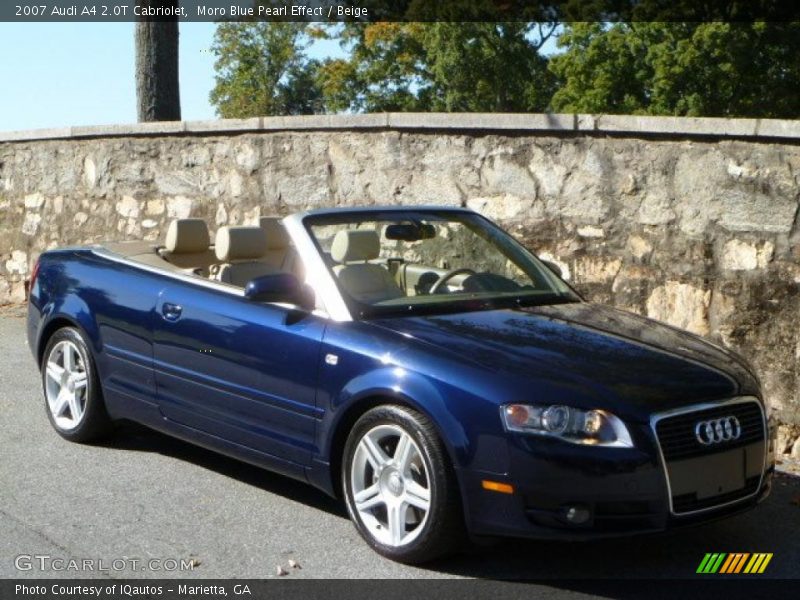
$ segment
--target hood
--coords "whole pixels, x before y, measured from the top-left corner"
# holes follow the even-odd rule
[[[566,389],[570,399],[581,398],[588,404],[595,403],[595,407],[619,410],[620,403],[636,412],[650,413],[694,403],[759,392],[757,382],[741,358],[692,334],[634,314],[591,303],[571,303],[545,306],[375,320],[375,324],[405,335],[474,364],[498,376],[528,397],[538,389],[552,389],[553,385]]]

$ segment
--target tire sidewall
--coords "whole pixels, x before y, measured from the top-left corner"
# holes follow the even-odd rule
[[[41,367],[41,378],[46,412],[51,425],[59,435],[71,441],[82,441],[94,434],[94,425],[98,418],[98,413],[103,412],[102,400],[99,395],[94,361],[83,336],[79,330],[73,327],[65,327],[55,332],[48,341],[43,357]],[[59,343],[64,341],[72,342],[77,348],[87,374],[86,405],[82,418],[77,427],[69,430],[64,430],[57,425],[50,409],[47,397],[46,382],[47,378],[46,371],[47,364],[54,347]]]
[[[419,562],[420,558],[428,554],[431,545],[438,540],[430,539],[435,536],[437,525],[446,507],[444,496],[447,487],[442,474],[447,465],[436,465],[434,461],[441,460],[442,448],[433,446],[439,441],[429,439],[414,412],[398,405],[383,405],[368,411],[357,421],[351,431],[344,449],[344,459],[342,463],[342,488],[348,513],[359,533],[374,550],[385,557],[402,562]],[[365,433],[380,425],[389,425],[400,426],[416,443],[426,467],[431,498],[430,508],[421,532],[411,543],[398,547],[388,546],[376,540],[364,524],[354,504],[351,480],[351,471],[356,447]]]

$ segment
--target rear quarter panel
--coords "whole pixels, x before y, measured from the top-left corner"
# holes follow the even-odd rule
[[[121,418],[136,410],[136,404],[128,404],[126,400],[151,403],[155,394],[152,370],[152,321],[155,302],[161,285],[157,277],[149,272],[97,255],[90,249],[62,249],[41,254],[38,275],[30,292],[28,322],[28,340],[35,357],[39,363],[49,337],[57,329],[66,325],[77,327],[82,331],[93,351],[107,406],[112,417]]]

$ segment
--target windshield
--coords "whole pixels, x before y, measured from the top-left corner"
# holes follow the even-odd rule
[[[485,310],[510,306],[525,306],[579,301],[578,296],[546,266],[512,238],[483,217],[469,212],[441,210],[349,212],[306,217],[304,222],[333,274],[350,310],[362,318],[435,312],[456,312],[468,310]]]

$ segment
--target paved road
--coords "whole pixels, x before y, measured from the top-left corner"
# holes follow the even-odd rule
[[[796,578],[800,577],[800,505],[800,477],[782,474],[770,500],[753,512],[733,519],[676,534],[583,544],[508,542],[416,569],[385,561],[365,546],[346,517],[342,505],[310,487],[143,429],[128,427],[103,445],[85,446],[67,443],[51,430],[45,415],[38,375],[25,343],[20,310],[0,313],[0,577],[79,575],[74,573],[18,572],[13,558],[21,554],[43,554],[55,557],[103,559],[108,564],[119,558],[195,559],[198,563],[191,577],[274,577],[277,565],[295,559],[302,567],[286,577],[381,578],[467,577],[543,579],[597,577],[691,577],[704,552],[774,552],[767,576]],[[160,577],[165,573],[124,571],[113,576]]]

